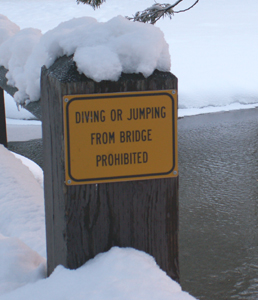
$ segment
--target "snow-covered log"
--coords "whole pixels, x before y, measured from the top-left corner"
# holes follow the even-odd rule
[[[11,86],[7,84],[7,79],[5,76],[8,71],[7,69],[2,66],[0,66],[0,87],[5,91],[12,96],[14,96],[14,94],[19,90],[15,87]],[[22,105],[23,107],[24,108],[30,112],[37,118],[38,118],[40,121],[42,117],[41,108],[41,103],[39,98],[39,101],[30,102],[30,103]]]

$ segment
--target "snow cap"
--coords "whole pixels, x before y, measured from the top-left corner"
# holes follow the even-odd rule
[[[33,101],[37,101],[40,97],[40,72],[43,65],[50,67],[58,57],[65,55],[69,56],[74,54],[74,60],[80,73],[84,73],[88,77],[98,82],[105,80],[117,81],[122,73],[141,73],[146,77],[150,76],[156,68],[161,71],[170,71],[170,59],[169,48],[160,29],[152,25],[136,22],[132,22],[121,16],[118,16],[106,22],[99,22],[95,19],[90,17],[75,18],[69,21],[61,23],[55,28],[47,32],[41,38],[41,33],[31,29],[23,32],[22,34],[27,40],[31,35],[31,42],[27,41],[28,46],[24,47],[23,39],[13,37],[11,45],[13,49],[19,49],[19,58],[15,52],[5,56],[0,63],[9,69],[7,76],[9,83],[17,87],[20,90],[15,94],[15,98],[18,103],[22,103],[27,99]],[[0,53],[5,52],[7,44],[0,46]],[[15,60],[12,55],[16,55]]]

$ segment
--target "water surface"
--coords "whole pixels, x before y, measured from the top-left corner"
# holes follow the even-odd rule
[[[183,118],[178,121],[180,188],[180,260],[181,284],[182,288],[201,300],[227,300],[231,299],[244,300],[258,299],[258,151],[258,109],[252,109],[225,113],[210,114]]]

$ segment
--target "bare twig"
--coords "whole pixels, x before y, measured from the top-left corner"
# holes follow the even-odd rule
[[[174,11],[174,13],[179,13],[184,12],[189,10],[196,5],[199,1],[200,0],[197,0],[193,5],[186,9],[178,11]]]

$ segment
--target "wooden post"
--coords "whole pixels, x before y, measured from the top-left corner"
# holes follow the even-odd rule
[[[96,255],[101,252],[108,251],[112,246],[130,247],[147,252],[155,258],[158,264],[172,279],[179,281],[178,253],[178,177],[174,178],[108,183],[69,186],[65,185],[64,154],[64,139],[62,101],[63,95],[80,94],[109,93],[114,92],[159,90],[170,89],[177,89],[177,79],[172,73],[155,71],[147,80],[140,74],[123,74],[117,82],[103,81],[98,83],[78,73],[71,57],[61,57],[48,69],[42,67],[41,82],[41,93],[43,132],[43,153],[47,242],[48,274],[50,274],[59,263],[74,270]]]
[[[7,146],[7,139],[6,124],[5,109],[4,96],[4,92],[2,88],[0,86],[0,144],[3,144],[6,148]]]

